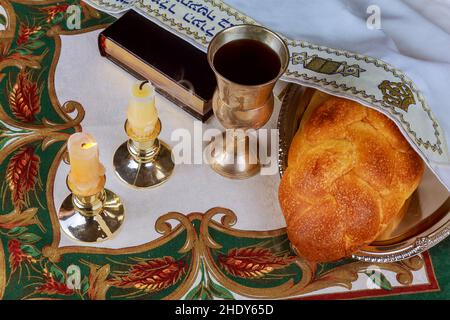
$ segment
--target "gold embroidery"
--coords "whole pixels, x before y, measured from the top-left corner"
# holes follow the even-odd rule
[[[330,75],[336,74],[340,74],[344,76],[353,76],[359,78],[361,73],[367,71],[356,64],[349,65],[344,61],[335,61],[331,59],[322,58],[315,54],[310,56],[306,52],[302,52],[298,53],[294,52],[291,57],[292,65],[302,64],[304,68],[315,72]]]
[[[408,86],[403,83],[399,82],[391,82],[385,79],[378,87],[381,91],[383,95],[383,101],[387,106],[399,108],[407,112],[410,105],[416,104],[413,94],[411,90]]]

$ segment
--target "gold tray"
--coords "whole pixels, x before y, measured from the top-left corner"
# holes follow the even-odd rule
[[[368,262],[383,263],[403,260],[424,252],[450,235],[450,194],[430,171],[426,170],[419,188],[409,199],[409,207],[401,221],[397,221],[373,243],[363,248],[351,257]],[[298,129],[304,112],[316,90],[291,84],[284,95],[278,121],[279,137],[279,170],[281,177],[287,167],[288,152],[291,142]]]

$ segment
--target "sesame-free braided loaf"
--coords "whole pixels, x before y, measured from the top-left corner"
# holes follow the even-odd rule
[[[305,114],[290,147],[288,159],[288,167],[281,181],[279,192],[280,204],[286,220],[288,237],[296,249],[299,255],[311,261],[320,262],[333,261],[347,256],[375,240],[378,235],[400,211],[405,202],[418,186],[424,169],[423,162],[390,119],[376,111],[349,100],[332,97]]]

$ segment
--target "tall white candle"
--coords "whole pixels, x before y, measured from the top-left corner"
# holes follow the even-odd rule
[[[141,87],[141,83],[135,83],[132,88],[132,94],[127,111],[127,117],[130,129],[136,136],[147,136],[151,134],[155,128],[158,120],[158,113],[155,104],[155,96],[154,87],[149,83],[145,84]]]
[[[99,160],[99,153],[98,144],[91,135],[83,132],[79,132],[71,135],[68,141],[68,148],[70,164],[69,183],[76,193],[80,195],[92,195],[96,193],[101,185],[105,171],[103,166]]]

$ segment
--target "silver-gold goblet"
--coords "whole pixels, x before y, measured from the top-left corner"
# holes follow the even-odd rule
[[[282,38],[268,29],[260,26],[243,24],[231,27],[223,30],[214,36],[208,47],[207,58],[210,65],[215,74],[217,81],[217,87],[213,97],[213,110],[216,117],[223,127],[230,130],[227,138],[225,133],[209,144],[207,152],[211,166],[217,173],[228,178],[239,179],[248,178],[258,173],[260,169],[260,165],[257,148],[252,148],[248,134],[241,135],[237,133],[251,129],[257,130],[262,127],[271,117],[274,105],[273,89],[278,79],[285,71],[289,62],[289,50]],[[219,70],[218,63],[215,58],[220,49],[231,42],[238,40],[253,40],[273,50],[279,60],[279,68],[272,78],[266,80],[262,83],[250,84],[240,83],[239,79],[230,79]],[[246,72],[245,67],[241,72]]]

